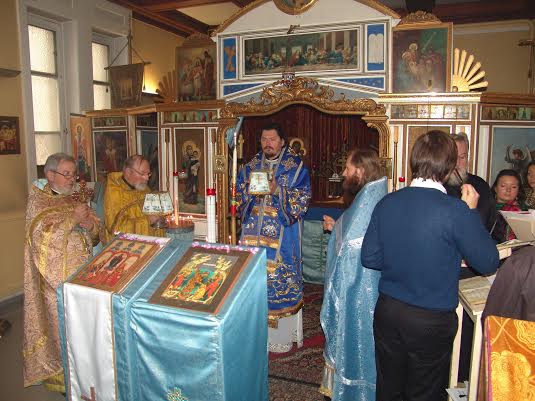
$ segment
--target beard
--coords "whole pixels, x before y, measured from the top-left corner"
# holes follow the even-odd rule
[[[134,185],[134,188],[139,191],[144,191],[148,189],[148,184],[146,183],[139,183]]]
[[[74,191],[74,186],[70,187],[55,187],[51,185],[52,186],[50,186],[52,190],[61,195],[71,195]]]
[[[271,160],[272,159],[273,159],[280,155],[280,151],[277,153],[274,148],[270,147],[266,147],[262,149],[262,150],[266,158]]]
[[[351,176],[345,178],[342,184],[343,189],[348,195],[353,196],[354,196],[359,192],[363,185],[357,176]]]
[[[457,167],[453,170],[451,174],[450,174],[446,183],[451,186],[454,187],[458,187],[462,185],[466,180],[468,176],[468,173],[466,169]],[[458,174],[455,173],[455,170],[456,170]]]

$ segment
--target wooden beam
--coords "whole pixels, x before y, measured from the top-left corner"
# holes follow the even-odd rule
[[[162,27],[168,27],[175,30],[183,32],[187,36],[196,32],[204,33],[208,33],[209,26],[201,22],[188,17],[181,13],[176,12],[178,16],[173,15],[172,19],[165,13],[157,13],[147,10],[143,7],[136,4],[129,0],[110,0],[114,3],[130,9],[137,15],[136,19],[140,19],[144,18],[148,23]],[[166,13],[174,13],[170,11]]]
[[[514,19],[526,19],[535,18],[535,1],[529,0],[485,0],[487,1],[449,4],[439,4],[434,7],[432,13],[444,22],[452,22],[458,24],[509,20]],[[407,9],[400,9],[396,10],[402,17],[408,14]]]
[[[244,7],[253,2],[255,0],[231,0],[236,6],[240,7]]]
[[[457,4],[443,4],[435,6],[433,12],[442,22],[468,23],[509,20],[512,19],[527,19],[535,17],[535,3],[531,0],[494,0],[492,1],[463,3]]]
[[[174,10],[187,7],[191,7],[205,5],[225,3],[229,2],[229,0],[176,0],[174,1],[163,1],[159,3],[155,3],[148,5],[143,6],[144,9],[155,12]]]
[[[149,25],[151,25],[172,33],[178,36],[184,37],[185,38],[192,34],[191,33],[177,28],[169,24],[165,24],[159,21],[148,18],[146,15],[139,14],[133,10],[132,17],[137,20],[141,21]]]
[[[187,15],[176,10],[170,10],[168,11],[164,11],[157,14],[161,16],[169,19],[170,20],[175,21],[179,24],[183,24],[191,27],[197,31],[205,34],[209,31],[210,26],[194,18]]]

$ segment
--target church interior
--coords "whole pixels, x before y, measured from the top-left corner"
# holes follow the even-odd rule
[[[27,241],[26,202],[33,182],[44,177],[45,160],[53,153],[64,152],[74,157],[79,179],[90,184],[97,214],[102,212],[107,173],[120,172],[127,157],[140,153],[150,162],[149,187],[156,194],[168,194],[174,207],[169,218],[178,230],[185,227],[190,241],[237,245],[241,228],[234,211],[237,170],[259,152],[261,128],[276,121],[287,135],[287,144],[310,172],[311,199],[307,215],[303,219],[302,248],[304,291],[303,324],[304,348],[293,354],[269,357],[269,399],[285,401],[322,401],[323,337],[319,321],[328,239],[321,222],[324,213],[338,218],[348,206],[342,183],[348,152],[354,148],[372,149],[377,153],[391,193],[411,183],[410,153],[418,138],[433,129],[450,134],[465,133],[469,141],[468,170],[491,185],[500,171],[535,159],[535,2],[526,0],[186,0],[3,0],[0,5],[0,90],[6,98],[0,100],[0,232],[0,400],[62,400],[66,397],[35,385],[24,389],[22,375],[22,310],[24,290],[24,248]],[[472,357],[470,380],[478,377],[480,349]],[[456,365],[451,374],[450,387],[464,386]],[[175,389],[168,400],[202,400],[194,395],[187,398]],[[477,388],[472,386],[462,399],[476,400]],[[139,392],[127,399],[156,399]],[[470,316],[479,325],[481,310]],[[460,330],[453,347],[460,347]],[[92,394],[83,400],[102,400]],[[527,375],[533,388],[533,371]],[[229,320],[245,327],[246,322]],[[164,261],[165,251],[157,256]]]

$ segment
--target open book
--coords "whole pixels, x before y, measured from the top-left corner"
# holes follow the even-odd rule
[[[526,244],[535,241],[535,210],[531,210],[527,212],[520,212],[502,211],[500,212],[506,220],[508,224],[516,235],[518,241],[511,246],[517,246]],[[525,244],[520,244],[517,242],[522,242]]]

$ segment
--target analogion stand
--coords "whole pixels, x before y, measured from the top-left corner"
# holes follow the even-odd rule
[[[459,281],[459,304],[456,310],[458,318],[458,329],[454,340],[451,365],[449,387],[453,388],[457,387],[461,339],[461,332],[463,320],[463,310],[466,311],[471,320],[474,322],[474,329],[473,333],[468,386],[468,397],[463,399],[469,401],[477,401],[477,396],[481,351],[482,347],[483,331],[481,320],[482,313],[485,307],[487,297],[491,287],[491,283],[487,277],[478,276]]]

